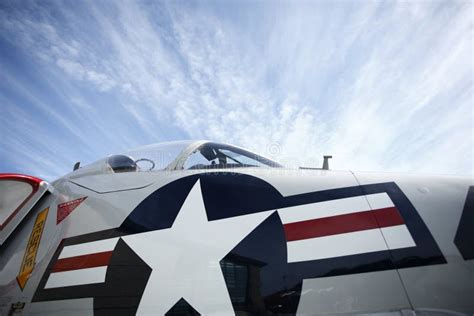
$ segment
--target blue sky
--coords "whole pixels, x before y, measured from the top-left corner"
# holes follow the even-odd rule
[[[473,112],[474,100],[473,3],[468,1],[416,1],[412,2],[376,1],[212,1],[200,2],[178,1],[35,1],[1,1],[0,11],[0,172],[21,172],[52,180],[70,170],[75,162],[88,163],[107,155],[151,143],[180,139],[210,139],[244,146],[292,165],[320,166],[322,154],[333,154],[332,168],[339,169],[459,174],[474,174],[474,141]]]

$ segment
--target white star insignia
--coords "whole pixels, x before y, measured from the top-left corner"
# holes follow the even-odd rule
[[[241,241],[271,214],[274,210],[208,222],[200,185],[199,179],[191,190],[182,206],[180,211],[171,228],[127,236],[121,238],[153,269],[137,310],[137,315],[163,315],[179,301],[182,297],[196,310],[202,315],[235,315],[219,262]]]

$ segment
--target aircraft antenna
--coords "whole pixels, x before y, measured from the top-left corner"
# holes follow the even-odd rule
[[[333,158],[332,157],[332,155],[324,155],[323,157],[324,159],[322,167],[323,170],[329,170],[329,159]]]

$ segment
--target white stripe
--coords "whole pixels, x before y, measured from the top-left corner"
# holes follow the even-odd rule
[[[114,250],[116,244],[119,238],[112,238],[108,239],[102,240],[86,243],[68,246],[64,247],[59,257],[59,259],[89,254]]]
[[[396,225],[398,226],[386,227],[381,229],[389,249],[396,249],[416,246],[416,244],[406,226],[407,225]]]
[[[361,231],[334,235],[295,241],[287,242],[288,254],[288,262],[293,262],[314,260],[351,255],[356,254],[387,250],[387,247],[379,229],[373,229]]]
[[[62,272],[51,273],[45,286],[45,289],[50,288],[62,287],[80,285],[86,284],[101,283],[105,282],[105,278],[107,267],[97,267],[93,268],[82,269]]]
[[[394,205],[387,193],[380,193],[376,194],[366,195],[368,201],[370,205],[373,210],[386,208],[390,207],[394,207]]]
[[[393,206],[392,202],[386,193],[379,193],[365,196],[359,196],[309,204],[301,205],[280,209],[278,211],[283,224],[334,216],[347,214],[364,211],[368,211],[371,209],[367,202],[366,197],[371,203],[373,202],[376,207],[372,209],[384,208]]]

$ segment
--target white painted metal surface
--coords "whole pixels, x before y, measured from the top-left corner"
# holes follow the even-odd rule
[[[77,270],[61,272],[53,273],[49,276],[48,280],[44,288],[50,288],[65,287],[69,286],[90,284],[99,283],[103,283],[105,280],[105,278],[107,267],[97,267],[93,268],[89,268]]]
[[[231,171],[237,175],[248,175],[266,182],[284,198],[366,185],[394,183],[412,205],[440,249],[446,263],[396,268],[390,270],[359,273],[352,272],[352,261],[347,264],[345,274],[304,278],[301,290],[295,286],[293,273],[271,281],[284,283],[285,292],[265,293],[267,300],[290,296],[298,302],[297,311],[302,315],[398,312],[403,309],[411,310],[427,308],[473,314],[474,310],[473,260],[464,260],[454,242],[469,187],[474,185],[472,178],[429,177],[408,175],[357,173],[316,170],[266,170],[254,168],[244,168]],[[138,205],[156,191],[183,178],[210,172],[185,170],[151,173],[109,174],[60,179],[54,183],[54,192],[33,208],[33,214],[18,227],[18,234],[2,248],[0,260],[0,314],[7,314],[13,302],[26,301],[25,314],[42,315],[68,313],[93,314],[94,300],[90,298],[56,300],[41,302],[30,302],[41,285],[42,276],[47,276],[43,288],[51,290],[79,285],[104,284],[109,267],[105,266],[79,269],[47,274],[47,269],[62,240],[118,228]],[[120,237],[152,270],[139,302],[137,314],[164,314],[181,298],[185,298],[188,303],[201,314],[235,315],[234,307],[219,261],[276,211],[271,210],[216,220],[208,219],[202,195],[201,181],[197,181],[189,192],[172,226],[168,228],[136,233],[125,232],[123,236],[65,246],[60,252],[59,260],[101,252],[114,251]],[[334,258],[385,251],[387,255],[380,260],[390,260],[395,251],[417,247],[416,231],[405,224],[285,242],[287,257],[284,261],[309,267]],[[282,225],[393,207],[397,206],[385,192],[279,208],[277,212]],[[34,223],[35,213],[46,207],[51,208],[39,248],[35,268],[24,290],[19,289],[16,279]],[[86,200],[58,226],[56,220],[57,205],[86,196]],[[256,287],[248,290],[256,305],[266,303],[255,300],[269,280],[262,278],[250,279]],[[270,262],[263,262],[251,272],[253,277],[268,267]],[[277,237],[285,237],[284,226]],[[209,171],[216,174],[226,169]],[[269,250],[276,245],[268,243]]]

